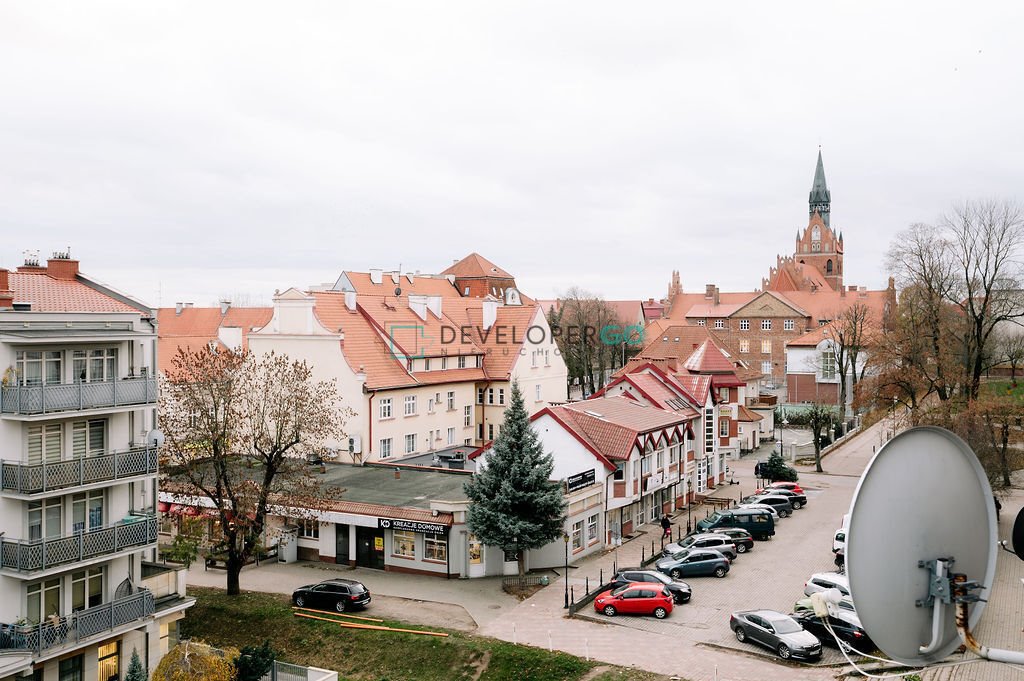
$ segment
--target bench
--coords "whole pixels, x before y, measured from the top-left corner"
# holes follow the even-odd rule
[[[722,497],[706,496],[707,495],[698,498],[699,503],[706,504],[716,508],[728,508],[732,506],[733,500],[727,497]]]

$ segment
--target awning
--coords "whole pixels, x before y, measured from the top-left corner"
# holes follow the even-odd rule
[[[185,506],[183,509],[183,513],[184,515],[193,517],[201,515],[201,508],[194,506]]]
[[[182,513],[182,506],[178,504],[171,504],[169,510],[168,508],[168,513],[174,515]]]
[[[163,513],[168,513],[172,505],[166,502],[160,501],[157,506],[158,512]]]

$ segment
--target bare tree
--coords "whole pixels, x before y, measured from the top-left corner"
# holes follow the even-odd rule
[[[183,495],[211,500],[220,518],[227,566],[227,594],[239,594],[239,571],[255,553],[271,508],[310,517],[325,503],[327,494],[319,489],[306,457],[310,454],[324,455],[326,443],[339,441],[349,410],[342,408],[334,382],[314,382],[309,365],[273,353],[262,356],[205,348],[192,352],[180,348],[162,385],[161,422],[172,461],[163,471],[165,486]]]
[[[866,366],[864,359],[871,331],[870,326],[873,322],[873,316],[870,308],[862,302],[856,302],[835,315],[832,322],[828,325],[826,332],[831,340],[828,351],[832,353],[839,380],[839,395],[838,404],[842,415],[846,414],[848,398],[855,392],[857,382],[863,377]]]
[[[999,362],[1004,362],[1010,365],[1011,369],[1011,379],[1015,386],[1017,369],[1024,363],[1024,331],[1018,327],[1001,331],[997,339],[998,347],[997,357]]]
[[[614,366],[615,353],[621,351],[616,336],[609,336],[607,330],[617,328],[619,324],[614,310],[601,298],[578,287],[572,287],[559,297],[558,309],[549,315],[549,324],[559,329],[556,341],[567,366],[569,380],[578,380],[585,394],[590,394],[603,387],[606,373]]]
[[[815,456],[815,468],[816,472],[824,472],[821,463],[821,442],[822,430],[830,426],[836,419],[837,414],[831,405],[827,405],[819,402],[814,402],[805,412],[807,421],[812,433]],[[829,436],[831,440],[832,435],[830,432]]]

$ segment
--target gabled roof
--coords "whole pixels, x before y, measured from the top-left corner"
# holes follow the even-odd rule
[[[685,369],[693,373],[710,374],[733,374],[735,367],[711,341],[707,340],[695,351],[690,355],[683,365]]]
[[[605,394],[607,389],[619,383],[627,383],[641,395],[654,405],[666,410],[674,412],[689,419],[697,418],[699,414],[691,405],[690,396],[685,393],[679,384],[657,369],[651,367],[649,371],[640,371],[628,374],[612,380],[600,394]],[[624,396],[633,397],[632,393],[625,391]]]
[[[792,310],[795,316],[808,317],[808,313],[803,309],[792,299],[790,294],[782,294],[775,291],[764,291],[751,300],[745,305],[737,309],[735,313],[737,316],[741,316],[745,313],[753,316],[757,316],[759,311],[754,307],[760,303],[760,306],[769,305],[774,301]]]
[[[786,343],[787,347],[793,346],[798,347],[804,346],[815,347],[823,340],[829,336],[830,325],[825,325],[814,329]]]
[[[31,312],[82,312],[105,313],[133,313],[138,314],[140,310],[85,284],[78,280],[59,279],[49,275],[43,267],[40,272],[9,272],[9,287],[13,294],[13,303],[31,303]]]
[[[442,271],[442,275],[451,274],[458,278],[499,278],[514,279],[513,275],[504,270],[480,255],[474,252]]]
[[[763,416],[749,409],[743,405],[738,405],[738,420],[742,422],[755,422],[763,420]]]
[[[394,298],[394,288],[401,288],[403,297],[410,295],[438,295],[444,297],[460,297],[459,291],[445,276],[399,274],[395,272],[382,272],[380,284],[373,282],[370,273],[346,271],[340,275],[335,287],[336,291],[353,290],[362,295],[375,295]]]
[[[625,397],[602,397],[545,409],[559,416],[561,421],[608,459],[612,461],[628,459],[634,446],[644,447],[644,436],[666,429],[677,429],[677,435],[681,435],[681,429],[689,418],[652,406],[645,406]]]
[[[678,293],[670,301],[670,311],[668,318],[675,321],[680,322],[685,320],[690,310],[696,305],[714,305],[713,300],[707,297],[703,291],[698,293]],[[743,305],[757,296],[759,292],[720,292],[718,306]]]
[[[183,307],[179,313],[177,308],[161,308],[157,309],[158,329],[158,351],[161,365],[168,366],[180,348],[192,353],[212,344],[226,349],[219,336],[221,328],[241,329],[242,348],[247,348],[249,332],[262,328],[271,321],[274,309],[270,307],[229,307],[226,313],[222,313],[220,307]]]

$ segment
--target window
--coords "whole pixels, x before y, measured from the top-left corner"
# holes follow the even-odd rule
[[[703,328],[706,324],[706,319],[697,319],[697,325]]]
[[[62,426],[58,423],[30,425],[27,430],[27,443],[28,463],[33,466],[44,462],[53,463],[60,461],[62,453]]]
[[[383,419],[392,418],[392,402],[391,398],[382,398],[379,403],[379,418]]]
[[[62,382],[62,353],[58,351],[16,351],[16,367],[19,385],[41,385],[58,384]]]
[[[767,339],[761,340],[761,354],[771,354],[771,340]]]
[[[97,456],[106,452],[106,421],[102,419],[92,419],[87,421],[77,421],[72,424],[72,453],[75,459],[89,456]]]
[[[489,388],[488,391],[488,404],[493,405],[494,403],[494,388]]]
[[[392,454],[392,438],[387,438],[379,440],[379,446],[380,458],[389,458]]]
[[[83,681],[83,655],[78,655],[74,657],[59,661],[59,681]]]
[[[615,470],[613,474],[613,480],[625,480],[625,464],[621,462],[616,464]]]
[[[719,436],[723,438],[729,437],[730,426],[730,422],[729,418],[721,418],[719,422]]]
[[[448,544],[444,534],[424,534],[424,559],[432,561],[447,562],[447,552]]]
[[[539,402],[542,401],[541,392],[541,386],[542,385],[539,384],[535,385],[535,401]]]
[[[117,350],[113,348],[106,349],[82,350],[73,350],[73,375],[76,381],[93,382],[114,380],[116,374]]]
[[[96,607],[103,603],[103,578],[104,568],[100,566],[72,573],[72,611],[76,612],[82,609]]]
[[[465,355],[459,355],[457,359],[457,368],[461,369],[466,368],[466,359],[467,359]]]
[[[729,387],[721,387],[719,390],[719,394],[721,401],[725,402],[729,402],[730,392]]]
[[[415,415],[417,408],[417,398],[414,394],[409,396],[405,396],[404,401],[404,412],[405,416]]]
[[[454,411],[456,407],[455,406],[455,391],[448,391],[446,396],[447,400],[447,407],[448,411]]]
[[[477,397],[476,404],[480,405],[484,404],[484,388],[477,388]]]
[[[435,408],[437,401],[433,398],[429,398],[427,404],[427,414],[434,414]]]
[[[33,624],[37,624],[50,615],[59,615],[61,599],[60,578],[54,578],[45,581],[32,584],[27,587],[27,612],[26,619]],[[63,671],[63,661],[61,665]]]
[[[794,320],[790,319],[786,319],[784,322],[784,330],[789,331],[793,331],[795,328],[795,324]]]
[[[444,370],[448,369],[448,357],[446,356],[441,358],[441,369]]]
[[[772,319],[762,319],[761,324],[761,330],[766,331],[770,331],[772,328]]]
[[[472,407],[468,405],[464,407],[464,414],[463,419],[464,427],[472,427]]]
[[[320,524],[318,520],[314,519],[297,519],[296,522],[298,529],[298,538],[318,539],[320,532]]]
[[[41,539],[59,537],[61,533],[62,523],[62,505],[60,497],[29,502],[28,507],[28,517],[29,541],[36,541]]]
[[[741,319],[739,323],[739,326],[740,330],[749,330],[750,326],[750,322],[749,319]]]
[[[673,444],[669,450],[669,463],[676,463],[679,458],[679,452],[680,446],[677,444]]]
[[[503,388],[499,388],[498,391],[498,404],[500,405],[504,405],[505,403],[505,398],[504,394],[505,392]]]
[[[739,341],[739,349],[741,353],[749,353],[749,340],[743,339]]]
[[[550,366],[550,355],[548,350],[544,350],[545,364],[545,366]]]
[[[725,328],[725,324],[723,319],[716,319],[714,323],[714,328],[717,329],[723,329]]]
[[[597,541],[598,535],[598,530],[599,514],[593,514],[587,518],[587,541],[590,543]]]
[[[430,358],[424,358],[423,363],[424,371],[429,371],[431,367],[431,363]]]
[[[415,452],[416,448],[416,434],[406,434],[405,437],[405,453],[408,454]]]
[[[471,564],[480,564],[482,561],[482,543],[474,534],[470,534],[467,539],[469,559]]]
[[[447,430],[447,445],[454,445],[455,441],[455,428],[450,426]]]
[[[394,530],[392,539],[393,549],[393,555],[415,558],[415,533],[411,531]]]
[[[479,423],[478,425],[477,423],[477,430],[478,432],[477,436],[479,440],[483,440],[484,438],[484,425],[483,423]]]
[[[714,433],[714,407],[705,408],[704,422],[705,426],[705,453],[709,454],[713,452],[715,444]]]
[[[769,360],[764,360],[761,364],[761,371],[763,374],[772,375],[772,362]]]
[[[574,551],[583,548],[583,521],[580,521],[573,523],[571,535],[572,541],[572,548]]]
[[[120,641],[114,641],[98,648],[98,681],[117,681],[120,674]]]
[[[537,362],[538,350],[533,350],[531,354],[531,366],[533,367],[537,367]]]
[[[834,353],[830,351],[824,351],[821,356],[821,378],[827,380],[831,380],[836,378],[836,361]]]
[[[494,437],[494,425],[492,424],[488,424],[487,429],[488,427],[488,439],[493,441]]]
[[[648,455],[641,458],[641,475],[647,475],[651,473],[651,461],[652,457]]]
[[[658,450],[656,454],[656,469],[660,469],[664,467],[664,450]]]
[[[82,532],[94,530],[102,527],[104,523],[104,495],[103,490],[93,490],[88,492],[76,494],[72,497],[72,528],[74,532]]]

